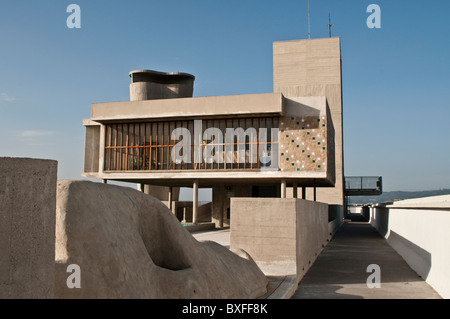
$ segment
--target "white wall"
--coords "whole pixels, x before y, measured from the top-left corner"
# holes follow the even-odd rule
[[[371,208],[371,224],[386,238],[388,242],[405,260],[410,266],[414,270],[444,298],[450,298],[450,196],[438,196],[418,199],[399,201],[387,206],[380,206]]]

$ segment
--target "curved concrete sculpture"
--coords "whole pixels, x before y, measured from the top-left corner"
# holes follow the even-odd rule
[[[267,279],[253,261],[242,251],[234,253],[214,242],[199,242],[182,227],[174,215],[157,199],[130,188],[85,181],[59,181],[57,195],[55,256],[56,262],[55,289],[55,298],[257,298],[267,291]],[[81,288],[68,288],[66,283],[71,275],[67,270],[72,263],[80,267]]]

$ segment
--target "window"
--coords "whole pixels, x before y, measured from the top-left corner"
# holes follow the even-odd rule
[[[243,118],[213,119],[135,123],[106,124],[105,136],[104,171],[161,171],[184,170],[247,170],[267,168],[278,169],[278,117],[267,117],[263,118]]]

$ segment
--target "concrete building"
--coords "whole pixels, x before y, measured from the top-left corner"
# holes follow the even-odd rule
[[[83,121],[86,131],[85,166],[83,176],[100,179],[136,183],[140,185],[142,190],[165,201],[177,216],[183,216],[183,206],[173,204],[177,201],[179,187],[193,187],[192,224],[199,223],[198,188],[212,188],[213,194],[211,221],[218,227],[230,226],[230,197],[293,197],[320,201],[329,204],[329,214],[336,216],[342,212],[344,203],[342,123],[342,92],[340,38],[323,39],[280,42],[274,43],[273,51],[274,93],[205,97],[192,97],[194,76],[184,73],[164,73],[145,70],[131,71],[130,101],[92,104],[90,118]]]

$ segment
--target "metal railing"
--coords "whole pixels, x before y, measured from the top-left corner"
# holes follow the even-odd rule
[[[345,177],[345,192],[347,196],[353,196],[374,195],[378,195],[382,194],[382,177],[358,176],[360,177]]]

